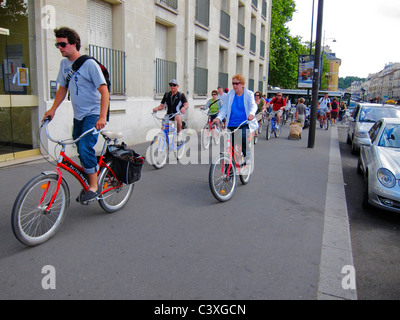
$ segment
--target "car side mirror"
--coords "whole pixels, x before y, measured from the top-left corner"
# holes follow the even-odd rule
[[[360,145],[367,146],[367,147],[372,145],[371,139],[368,139],[360,141]]]

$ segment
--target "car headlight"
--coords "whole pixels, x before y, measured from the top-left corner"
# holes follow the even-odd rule
[[[369,137],[368,132],[355,132],[355,137],[360,138],[367,138]]]
[[[377,173],[377,177],[381,184],[386,187],[389,188],[393,188],[396,184],[396,179],[393,173],[389,170],[384,168],[380,168]]]

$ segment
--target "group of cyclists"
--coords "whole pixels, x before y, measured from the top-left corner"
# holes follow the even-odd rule
[[[304,105],[305,99],[301,98],[298,100],[297,105],[292,105],[288,96],[284,99],[282,92],[278,92],[270,101],[261,91],[256,91],[254,94],[254,101],[256,108],[255,117],[260,127],[262,124],[263,115],[268,114],[272,117],[276,117],[278,125],[277,130],[281,126],[283,119],[287,119],[292,112],[294,119],[300,122],[303,127],[307,113],[307,107]],[[227,103],[225,100],[228,95],[227,93],[222,93],[222,88],[218,86],[218,90],[212,90],[212,98],[208,100],[204,107],[201,109],[209,109],[213,119],[216,118],[218,113],[223,105]],[[258,135],[257,130],[254,135]],[[233,82],[234,84],[235,79],[234,77]]]
[[[322,127],[326,121],[330,121],[333,127],[335,126],[337,121],[342,121],[347,109],[347,104],[343,101],[339,104],[336,97],[333,97],[332,100],[328,97],[328,93],[325,93],[324,97],[320,99],[318,103],[318,107],[317,118]]]

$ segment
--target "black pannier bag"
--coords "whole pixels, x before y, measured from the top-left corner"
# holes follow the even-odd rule
[[[145,161],[144,157],[138,154],[134,150],[127,148],[127,144],[123,143],[121,144],[108,146],[108,153],[112,156],[113,160],[113,164],[112,168],[116,176],[119,180],[125,184],[131,184],[136,182],[141,179],[141,173],[143,165]]]

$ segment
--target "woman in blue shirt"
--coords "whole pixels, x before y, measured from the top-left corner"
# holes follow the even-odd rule
[[[223,104],[219,114],[213,122],[219,124],[225,117],[227,120],[227,128],[232,131],[236,129],[240,124],[249,119],[250,124],[245,124],[241,126],[242,132],[242,147],[243,155],[246,156],[246,148],[247,128],[252,132],[258,129],[258,123],[255,117],[258,108],[255,102],[254,93],[246,88],[245,87],[245,79],[243,75],[237,73],[232,79],[233,90],[231,90],[226,98],[226,103]],[[232,144],[234,145],[234,139],[232,136]]]

